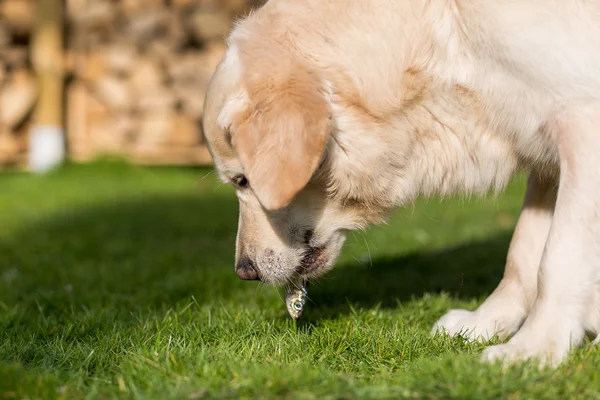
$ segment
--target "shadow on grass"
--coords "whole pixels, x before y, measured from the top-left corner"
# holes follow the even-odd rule
[[[140,307],[169,303],[194,296],[200,300],[204,297],[208,298],[218,286],[209,281],[211,277],[230,275],[233,282],[237,282],[233,273],[233,249],[237,219],[237,203],[235,198],[220,196],[205,197],[199,194],[185,196],[156,196],[144,199],[131,199],[82,208],[67,209],[44,220],[35,222],[0,242],[0,284],[7,287],[0,293],[0,301],[10,303],[38,301],[53,307],[57,302],[76,302],[86,307],[109,302],[131,302]]]
[[[488,296],[497,285],[502,277],[506,255],[511,236],[507,233],[481,242],[472,242],[455,247],[436,251],[422,251],[395,258],[387,258],[373,259],[372,263],[362,264],[356,263],[338,266],[328,275],[314,285],[315,289],[311,293],[311,299],[316,305],[310,314],[311,323],[316,319],[333,317],[344,310],[348,311],[350,306],[371,307],[378,305],[384,308],[395,308],[399,302],[407,301],[414,297],[420,297],[426,293],[447,293],[456,298],[463,300],[482,299]]]
[[[64,307],[112,307],[127,314],[130,309],[167,308],[174,303],[194,296],[199,303],[239,299],[243,303],[244,296],[256,295],[256,285],[238,280],[233,271],[233,254],[237,220],[237,202],[235,197],[195,195],[185,196],[168,196],[116,202],[83,209],[66,210],[46,220],[38,221],[0,243],[0,301],[8,306],[17,304],[43,309],[46,314],[59,314]],[[445,291],[465,299],[479,298],[490,293],[500,279],[510,236],[506,234],[486,241],[433,252],[421,252],[394,259],[374,259],[371,265],[351,264],[339,266],[314,285],[310,295],[315,304],[311,309],[309,320],[328,318],[348,312],[350,304],[367,307],[379,304],[384,307],[396,307],[396,303],[427,292]]]

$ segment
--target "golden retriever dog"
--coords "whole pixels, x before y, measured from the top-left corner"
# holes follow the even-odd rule
[[[392,209],[410,204],[419,196],[500,191],[518,169],[529,172],[524,203],[508,253],[504,276],[498,287],[476,311],[451,310],[434,325],[432,333],[462,334],[475,341],[497,336],[506,342],[484,349],[483,359],[510,362],[532,359],[545,365],[558,366],[575,346],[582,345],[587,335],[597,335],[600,328],[600,51],[600,0],[301,0],[271,0],[237,24],[227,40],[228,48],[207,90],[203,124],[209,147],[221,178],[235,187],[240,206],[235,268],[239,277],[279,285],[300,277],[312,280],[332,268],[348,231],[383,222]]]

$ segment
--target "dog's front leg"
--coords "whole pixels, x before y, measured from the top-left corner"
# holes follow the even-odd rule
[[[598,319],[589,317],[597,314],[597,287],[600,265],[600,175],[598,166],[600,154],[600,107],[588,107],[562,112],[549,124],[555,137],[560,158],[561,174],[554,216],[538,274],[538,285],[537,296],[530,312],[519,331],[505,344],[486,348],[483,356],[485,360],[517,361],[527,359],[535,359],[546,365],[556,366],[567,356],[571,348],[582,343],[586,330],[595,330],[598,326],[590,326]]]
[[[436,322],[431,333],[445,332],[451,335],[460,334],[472,340],[482,339],[487,340],[495,336],[504,339],[516,332],[525,318],[535,298],[537,290],[537,272],[550,227],[556,198],[556,182],[552,179],[540,179],[538,172],[532,172],[528,179],[524,203],[510,245],[503,279],[494,291],[476,311],[470,311],[458,309],[451,310]]]

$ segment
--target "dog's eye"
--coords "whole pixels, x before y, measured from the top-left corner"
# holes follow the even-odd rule
[[[240,188],[245,188],[247,187],[249,183],[247,179],[244,175],[240,174],[238,174],[232,178],[232,181],[234,185]]]

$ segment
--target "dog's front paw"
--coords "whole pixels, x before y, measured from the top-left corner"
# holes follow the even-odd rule
[[[556,346],[553,342],[541,340],[536,343],[532,342],[520,341],[514,342],[510,341],[505,344],[490,346],[485,349],[482,355],[482,361],[489,363],[500,362],[505,365],[516,364],[520,362],[529,361],[537,362],[540,367],[548,367],[555,368],[566,358],[569,352],[569,346]],[[537,339],[531,338],[532,341]]]
[[[431,335],[441,334],[445,333],[452,336],[459,334],[469,337],[469,331],[473,330],[475,327],[467,323],[472,316],[474,312],[461,309],[451,309],[435,323],[431,331]]]
[[[544,326],[537,324],[531,324],[520,331],[505,344],[490,346],[483,351],[482,358],[483,362],[495,362],[500,361],[505,365],[517,363],[530,360],[536,362],[542,367],[549,367],[554,368],[561,364],[568,355],[571,348],[578,344],[583,336],[583,330],[576,326],[565,323],[559,325],[548,324]]]
[[[458,334],[472,341],[487,341],[494,337],[500,331],[500,327],[496,320],[489,316],[482,316],[478,311],[469,311],[461,309],[453,309],[439,319],[434,325],[431,331],[432,335],[443,333],[453,336]]]

